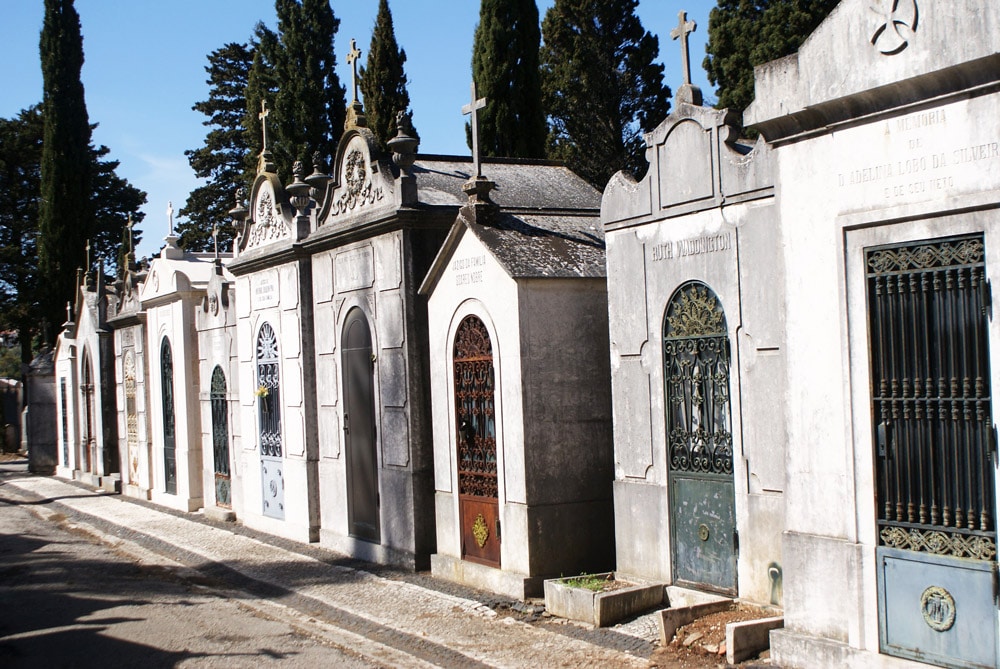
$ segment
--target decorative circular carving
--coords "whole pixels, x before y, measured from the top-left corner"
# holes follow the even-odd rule
[[[366,168],[363,153],[358,150],[353,150],[348,155],[345,168],[345,180],[348,188],[348,192],[354,195],[360,193],[365,182],[366,174]]]
[[[480,549],[483,548],[489,536],[489,530],[482,514],[478,514],[472,526],[472,533],[475,540]]]
[[[701,541],[707,541],[710,535],[710,532],[708,526],[704,524],[700,524],[698,530],[698,536]]]
[[[922,616],[928,626],[935,631],[942,632],[949,630],[954,625],[956,613],[955,601],[951,594],[943,588],[938,586],[930,586],[922,592],[920,604]]]

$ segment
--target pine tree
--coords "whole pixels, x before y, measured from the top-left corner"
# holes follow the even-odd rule
[[[388,150],[387,142],[396,135],[395,118],[397,111],[407,111],[410,103],[404,66],[406,59],[405,51],[399,47],[394,34],[393,21],[387,0],[379,0],[379,7],[367,57],[367,66],[360,69],[360,84],[368,126],[372,131],[383,150]]]
[[[615,171],[625,170],[639,178],[647,169],[643,132],[650,131],[666,118],[670,105],[670,90],[663,82],[663,66],[655,63],[659,46],[658,39],[644,30],[635,12],[639,0],[557,0],[547,12],[542,25],[541,63],[543,100],[550,122],[547,152],[550,157],[565,160],[570,167],[598,188],[603,188]]]
[[[80,76],[84,58],[80,21],[72,0],[45,0],[45,14],[40,44],[43,79],[44,139],[41,162],[41,201],[39,209],[39,257],[40,285],[44,291],[42,313],[50,324],[63,321],[65,303],[74,296],[77,268],[84,265],[86,242],[94,232],[94,211],[91,203],[92,183],[92,167],[90,149],[91,128],[88,119],[83,86]]]
[[[14,119],[0,119],[0,330],[17,330],[21,343],[21,362],[27,364],[31,359],[31,340],[39,322],[37,244],[39,197],[41,178],[40,172],[44,127],[39,105],[23,111]]]
[[[44,284],[40,279],[38,256],[39,207],[41,187],[41,164],[43,152],[44,123],[40,105],[23,111],[14,119],[0,119],[0,329],[17,329],[27,363],[31,358],[31,340],[39,333],[41,320],[47,317],[51,332],[65,317],[63,300],[57,319],[41,310]],[[106,160],[109,148],[90,146],[89,153],[91,170],[94,175],[91,200],[96,203],[94,236],[92,244],[94,258],[103,260],[112,271],[121,266],[119,244],[122,229],[130,213],[137,224],[144,216],[138,209],[146,202],[145,194],[117,175],[118,161]],[[142,239],[137,230],[135,237],[136,244]],[[75,273],[69,289],[75,286]]]
[[[176,227],[181,246],[190,251],[205,251],[215,248],[212,234],[213,226],[218,225],[220,248],[227,248],[235,233],[227,213],[234,206],[234,197],[238,187],[249,185],[245,178],[247,157],[250,151],[242,121],[247,109],[246,97],[248,78],[254,55],[246,44],[229,43],[211,53],[208,57],[209,65],[204,68],[208,74],[209,95],[207,100],[195,104],[192,108],[208,117],[202,124],[210,128],[201,148],[184,152],[197,177],[208,180],[205,184],[192,191],[178,216],[183,219]]]
[[[539,15],[535,0],[482,0],[473,46],[472,71],[478,95],[487,99],[486,107],[479,112],[478,139],[482,155],[533,158],[544,158],[547,129],[542,105],[542,93],[539,69]]]
[[[712,9],[709,16],[707,55],[703,63],[710,82],[717,87],[717,107],[742,112],[754,98],[753,67],[793,53],[837,4],[840,0],[719,0],[718,6]]]
[[[259,114],[261,110],[260,101],[266,99],[272,112],[267,123],[269,148],[273,154],[279,177],[284,181],[290,181],[292,164],[298,159],[310,165],[312,153],[318,151],[323,161],[330,162],[343,129],[345,114],[345,92],[337,77],[334,38],[340,25],[327,0],[276,0],[278,23],[277,34],[258,26],[255,58],[248,80],[246,124],[250,146],[260,149],[261,140]]]

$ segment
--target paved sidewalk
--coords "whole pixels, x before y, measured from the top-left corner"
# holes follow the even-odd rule
[[[422,574],[411,574],[358,562],[316,546],[300,545],[237,527],[225,526],[204,520],[199,514],[181,514],[119,496],[106,494],[58,478],[29,476],[9,464],[0,466],[0,502],[26,501],[51,514],[59,513],[135,559],[174,565],[191,579],[204,578],[234,589],[234,595],[325,630],[328,638],[384,666],[541,667],[647,667],[652,647],[647,623],[641,619],[618,630],[601,630],[540,615],[540,608],[438,581]]]

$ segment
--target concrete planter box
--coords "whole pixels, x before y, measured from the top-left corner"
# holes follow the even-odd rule
[[[566,585],[581,577],[570,577],[543,581],[546,611],[552,615],[593,624],[597,627],[606,627],[646,610],[662,605],[664,597],[664,584],[637,583],[631,582],[626,586],[603,591],[595,591],[582,587]],[[587,575],[611,581],[615,581],[615,574],[611,572]]]

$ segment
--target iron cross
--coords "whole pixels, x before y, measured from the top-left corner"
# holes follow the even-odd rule
[[[482,177],[480,156],[478,142],[478,116],[477,111],[485,107],[486,103],[486,98],[477,98],[476,87],[474,80],[471,84],[471,99],[469,104],[463,106],[461,110],[464,115],[471,115],[471,128],[473,160],[477,178]]]
[[[351,48],[346,58],[348,64],[352,66],[352,78],[353,98],[352,103],[358,103],[358,82],[357,61],[362,52],[356,46],[355,40],[351,38]]]
[[[129,243],[129,253],[131,254],[133,251],[134,240],[133,239],[133,230],[134,224],[131,212],[128,216],[127,226]]]
[[[267,136],[266,119],[271,112],[266,107],[266,100],[261,100],[261,111],[258,115],[258,117],[261,121],[262,125],[263,139],[263,151],[267,151]]]
[[[677,27],[672,30],[670,34],[671,38],[675,40],[679,38],[681,40],[682,56],[682,66],[684,74],[684,84],[691,85],[691,76],[689,58],[689,48],[687,36],[696,30],[696,22],[686,20],[686,11],[680,11],[678,15],[679,22]]]

